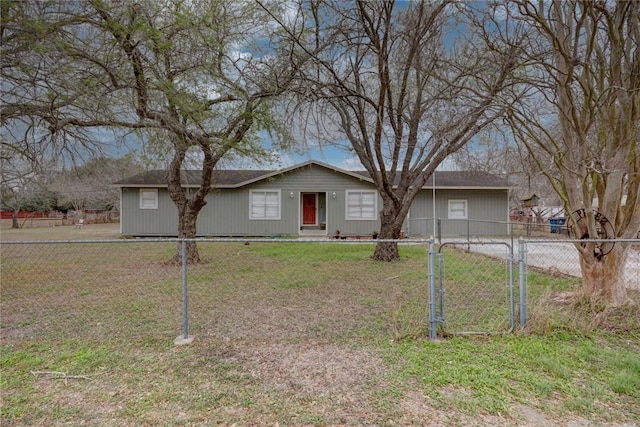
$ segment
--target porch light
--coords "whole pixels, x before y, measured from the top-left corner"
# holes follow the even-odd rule
[[[294,193],[292,192],[290,192],[290,195],[289,195],[292,200],[294,197]]]
[[[336,192],[333,192],[332,194],[332,198],[335,199],[336,197]]]

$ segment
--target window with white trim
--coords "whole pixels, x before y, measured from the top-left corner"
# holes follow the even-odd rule
[[[467,219],[467,200],[448,200],[448,219]]]
[[[140,205],[139,203],[140,209],[158,209],[158,189],[140,189],[139,195]]]
[[[258,190],[250,190],[250,219],[257,220],[280,220],[280,206],[281,194],[280,190],[270,190],[266,191]]]
[[[375,191],[366,191],[346,190],[346,220],[377,220],[377,195]]]

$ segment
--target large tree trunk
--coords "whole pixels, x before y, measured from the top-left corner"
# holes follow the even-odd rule
[[[624,274],[626,262],[628,257],[628,244],[624,243],[618,242],[609,253],[601,257],[594,255],[595,244],[589,243],[583,247],[579,247],[581,253],[580,258],[583,282],[583,291],[594,300],[602,301],[607,306],[612,307],[616,307],[625,303],[627,297]]]
[[[188,147],[184,140],[174,139],[175,152],[169,169],[168,188],[170,196],[178,210],[178,238],[194,239],[196,235],[196,227],[198,214],[207,203],[206,197],[211,188],[213,170],[219,158],[214,157],[210,148],[204,144],[200,145],[204,158],[201,173],[201,180],[200,187],[192,195],[187,195],[187,189],[182,186],[181,169]],[[187,242],[187,263],[194,264],[200,262],[199,253],[195,242]],[[176,263],[182,263],[182,245],[179,241],[177,251],[172,260]]]
[[[181,209],[179,209],[178,228],[178,238],[183,239],[194,239],[196,236],[196,225],[198,212],[194,211],[194,209],[190,209],[189,203],[185,203]],[[195,264],[200,262],[200,258],[196,242],[190,241],[186,243],[186,260],[188,264]],[[182,242],[178,242],[177,251],[172,260],[174,263],[182,263]]]
[[[381,228],[378,237],[380,239],[399,239],[401,234],[402,225],[406,214],[406,210],[396,208],[391,202],[384,203],[381,213]],[[387,261],[387,262],[399,260],[399,254],[397,242],[389,242],[379,241],[374,252],[373,259],[380,261]]]

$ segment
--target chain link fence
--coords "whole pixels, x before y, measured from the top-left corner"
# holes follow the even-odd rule
[[[461,240],[443,239],[442,244],[433,246],[430,252],[429,263],[434,265],[433,271],[430,270],[430,337],[435,338],[437,334],[500,333],[512,330],[515,323],[524,326],[528,318],[528,309],[548,293],[562,294],[582,289],[580,260],[576,245],[594,244],[604,254],[614,245],[626,245],[628,249],[621,280],[630,300],[640,303],[640,239],[575,240],[565,239],[519,239],[505,238]]]
[[[525,298],[526,307],[542,306],[539,301],[548,301],[544,296],[552,296],[552,300],[562,301],[574,291],[582,289],[582,283],[579,253],[576,246],[580,246],[590,244],[594,244],[594,257],[598,253],[605,253],[614,245],[627,247],[626,259],[617,261],[622,263],[621,285],[625,288],[627,300],[634,304],[640,304],[640,239],[581,240],[571,239],[561,241],[538,239],[521,239],[519,258],[525,266],[524,277],[519,280],[526,280],[525,284],[527,291]],[[602,258],[610,256],[618,256],[611,254],[604,254]]]
[[[149,241],[123,241],[93,242],[80,241],[52,243],[46,242],[30,242],[2,243],[2,338],[53,338],[57,336],[75,336],[98,340],[116,337],[129,339],[175,335],[175,328],[181,324],[181,267],[166,262],[176,247],[176,243]]]
[[[373,261],[374,241],[232,240],[197,240],[202,263],[183,266],[170,262],[183,243],[175,239],[140,239],[99,241],[1,242],[1,335],[4,343],[16,340],[54,340],[58,337],[76,336],[82,340],[166,340],[170,337],[209,336],[256,340],[300,339],[310,335],[344,336],[350,340],[373,332],[398,339],[444,333],[505,333],[526,320],[526,309],[547,290],[564,291],[579,289],[581,283],[577,251],[571,241],[521,240],[521,250],[508,239],[494,240],[436,243],[409,239],[398,241],[401,258],[398,262]],[[640,293],[640,240],[618,242],[630,245],[624,279],[633,299]]]
[[[406,234],[412,238],[433,236],[438,243],[454,238],[468,240],[485,239],[489,236],[506,237],[516,240],[521,236],[528,238],[543,238],[549,240],[567,239],[570,233],[565,218],[528,218],[524,220],[506,221],[498,221],[470,219],[411,218],[406,220]]]
[[[377,328],[397,339],[409,335],[421,335],[427,323],[426,243],[418,241],[400,242],[400,261],[388,263],[373,261],[372,256],[375,246],[371,241],[199,240],[197,244],[202,262],[184,267],[170,261],[182,243],[174,239],[132,239],[105,241],[24,242],[1,242],[2,297],[0,301],[3,319],[1,327],[3,340],[44,339],[73,335],[82,339],[111,340],[167,339],[172,336],[225,336],[238,338],[277,339],[285,332],[290,340],[308,334],[360,333],[360,329]],[[188,290],[188,300],[183,300],[183,287]]]
[[[514,288],[513,247],[505,242],[486,243],[474,242],[458,242],[452,241],[430,248],[430,263],[435,263],[431,285],[430,337],[434,339],[437,335],[436,328],[445,334],[501,333],[513,331],[515,324],[515,304],[516,292]],[[477,245],[489,246],[494,256],[488,257],[471,249]]]
[[[571,239],[561,241],[544,239],[523,239],[524,248],[527,266],[531,267],[537,271],[545,271],[559,277],[567,277],[580,278],[581,274],[579,256],[576,245],[584,245],[588,242],[596,244],[606,252],[614,245],[627,246],[627,258],[624,264],[622,280],[626,289],[634,296],[636,292],[640,292],[640,239],[623,239],[591,240],[587,241]]]

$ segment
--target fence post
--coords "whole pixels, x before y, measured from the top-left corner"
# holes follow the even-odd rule
[[[193,340],[193,336],[189,336],[188,313],[188,300],[187,277],[187,242],[185,238],[181,240],[182,282],[182,298],[183,320],[183,334],[177,337],[174,341],[174,345],[180,345],[191,344]]]
[[[514,230],[513,223],[509,220],[507,223],[509,230],[511,245],[512,249],[515,248],[514,243]]]
[[[438,261],[438,300],[439,304],[438,321],[444,325],[444,289],[443,284],[444,280],[443,273],[444,269],[443,262],[443,252],[438,252],[435,256]]]
[[[513,241],[508,247],[509,279],[509,287],[510,309],[510,332],[513,332],[515,328],[515,315],[514,280],[514,266],[515,262]]]
[[[437,325],[438,321],[436,311],[436,295],[435,272],[435,249],[434,240],[429,240],[428,261],[429,290],[429,339],[434,340],[437,338]]]
[[[526,246],[523,238],[521,236],[518,240],[519,276],[519,313],[520,327],[524,327],[527,319],[527,298],[526,291],[527,293],[526,279],[527,281],[526,272],[526,264],[525,260],[526,254]]]

